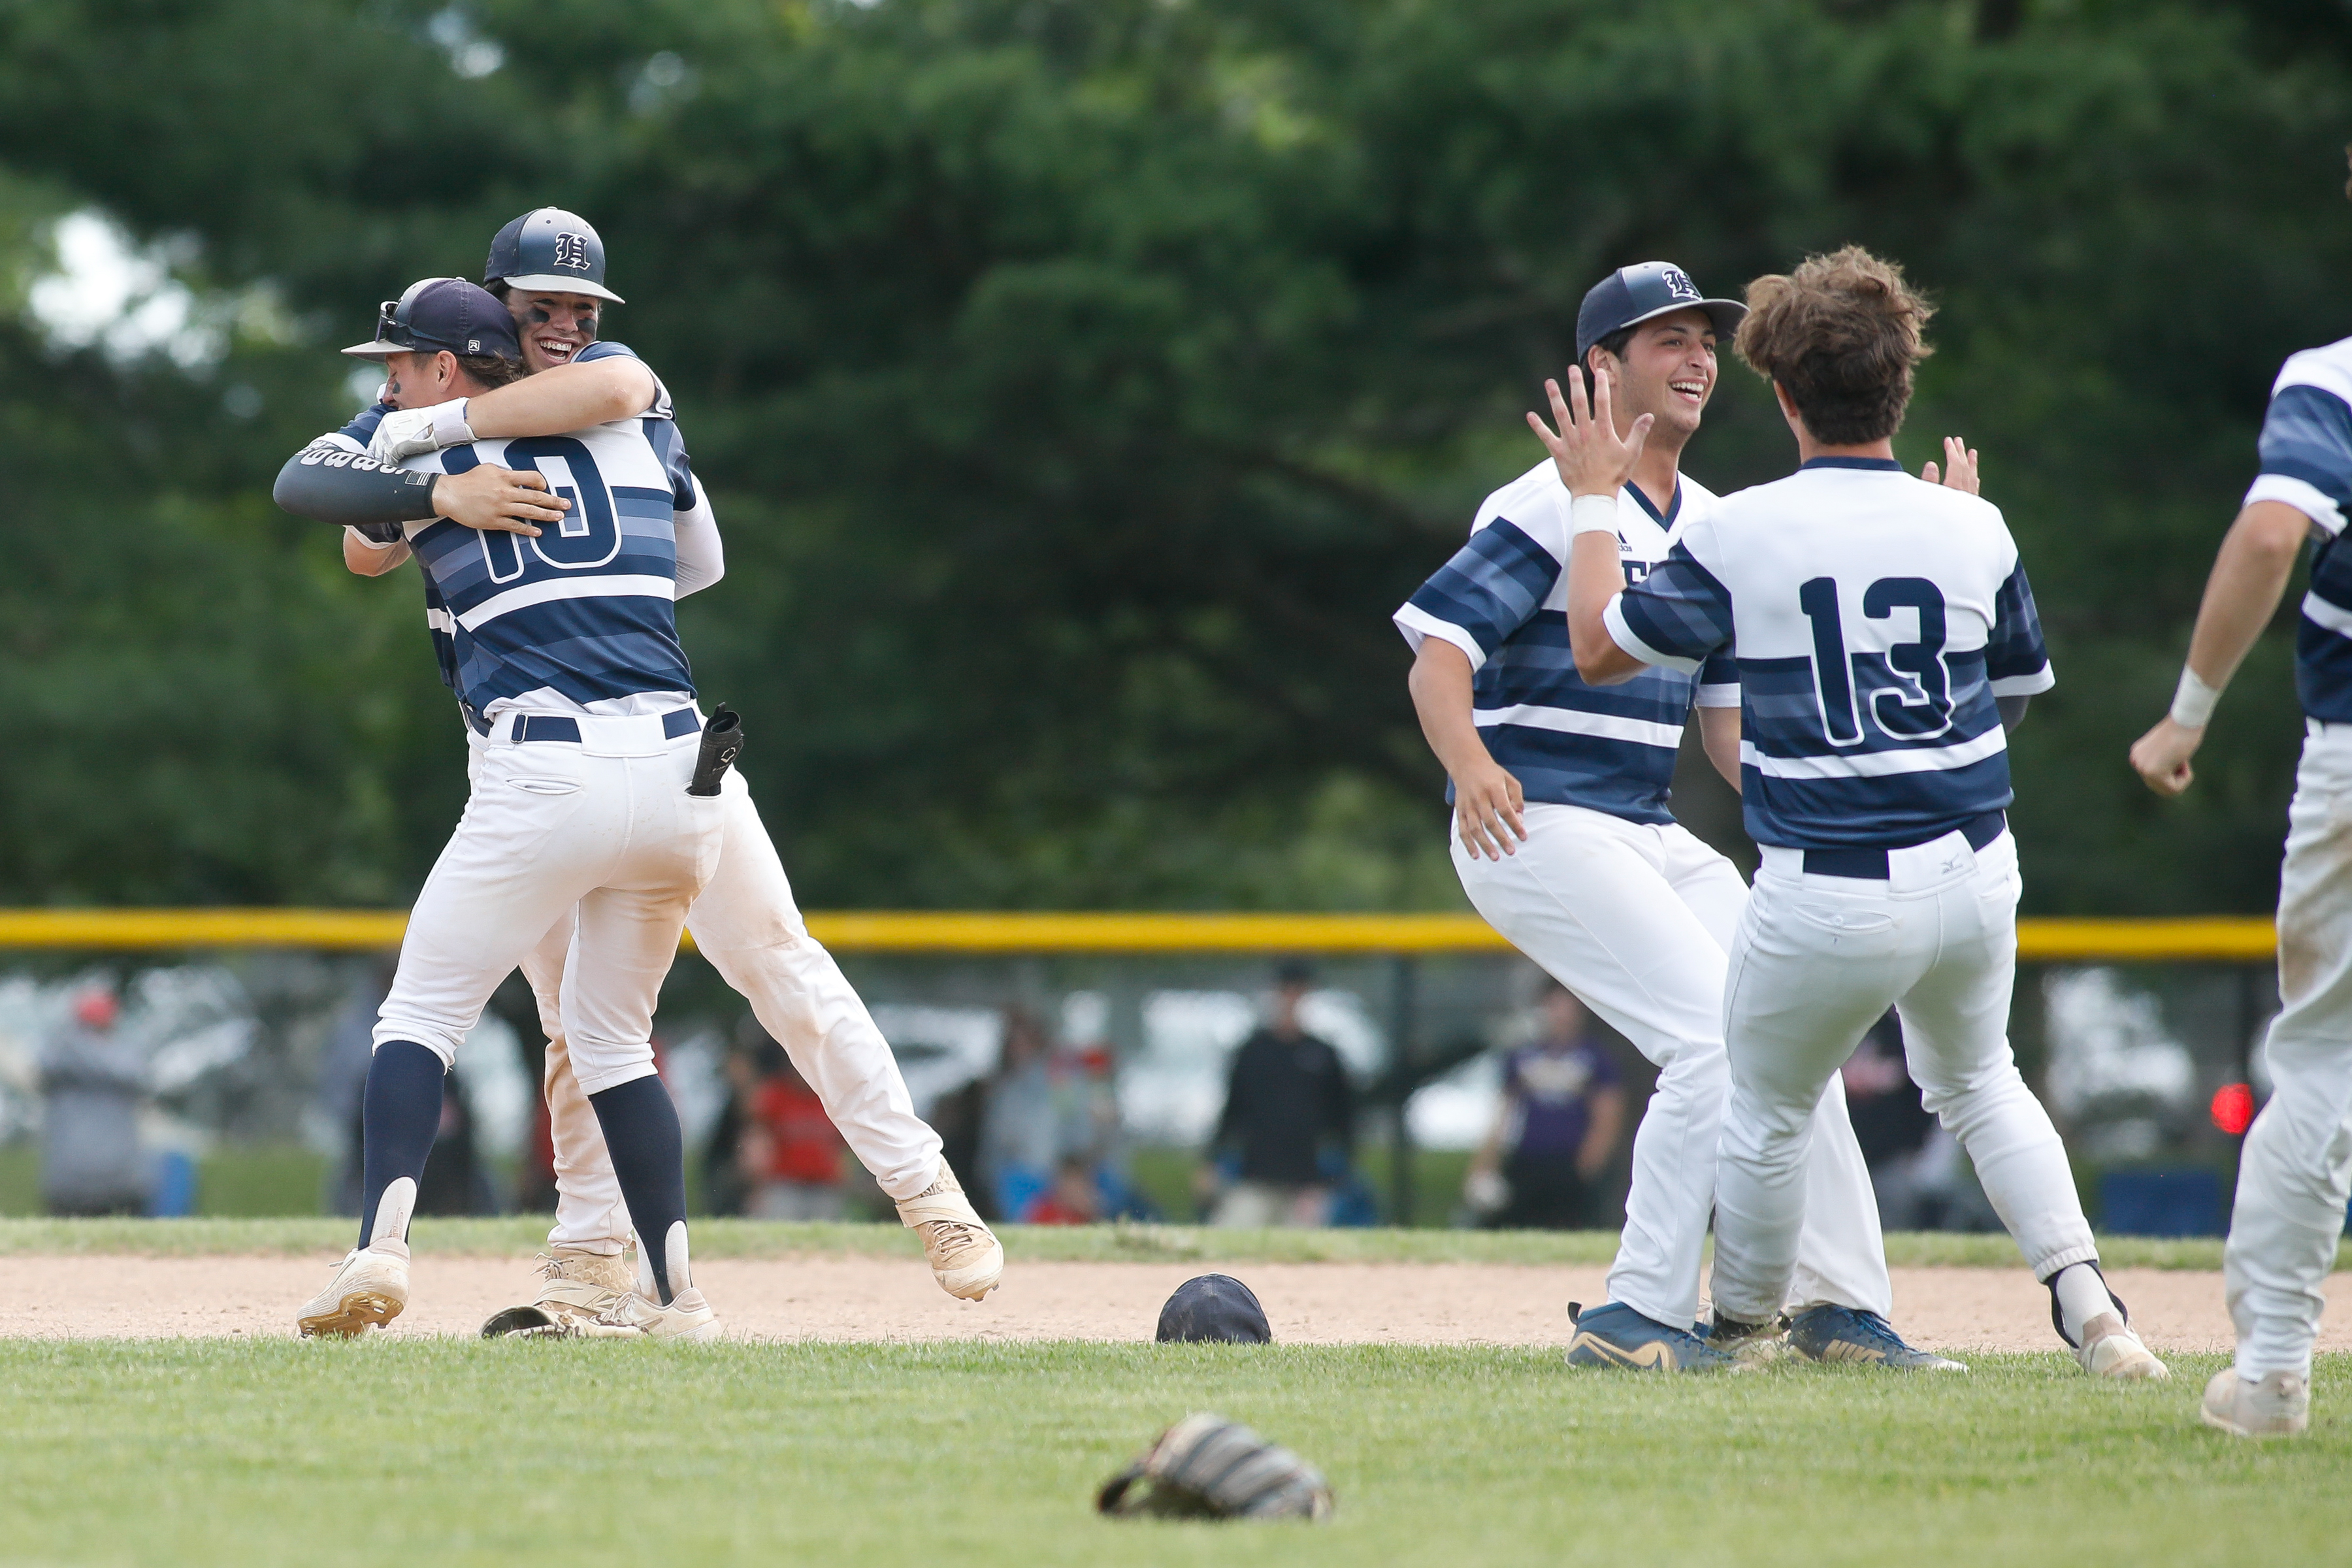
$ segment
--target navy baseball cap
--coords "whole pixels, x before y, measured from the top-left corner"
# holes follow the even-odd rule
[[[1178,1288],[1162,1309],[1157,1326],[1157,1342],[1202,1342],[1266,1343],[1271,1340],[1270,1328],[1262,1306],[1248,1287],[1229,1276],[1212,1274],[1193,1278]]]
[[[583,218],[562,208],[542,207],[527,213],[505,225],[494,237],[484,267],[484,286],[503,282],[511,289],[555,290],[583,293],[617,303],[626,302],[604,286],[605,255],[598,232]]]
[[[460,355],[488,355],[518,361],[523,356],[513,320],[506,307],[481,287],[460,278],[437,278],[414,283],[399,299],[380,304],[375,340],[341,351],[350,356],[380,360],[402,353],[446,351]]]
[[[1591,288],[1583,299],[1577,321],[1577,363],[1583,364],[1591,346],[1616,331],[1674,310],[1696,308],[1708,312],[1719,338],[1729,338],[1748,310],[1738,300],[1706,299],[1685,271],[1669,263],[1654,261],[1622,268]]]

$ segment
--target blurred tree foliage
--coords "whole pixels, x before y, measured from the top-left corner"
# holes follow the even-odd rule
[[[2272,896],[2296,731],[2284,637],[2267,642],[2225,706],[2190,800],[2157,803],[2123,767],[2126,742],[2163,709],[2210,555],[2246,480],[2267,381],[2286,352],[2352,332],[2352,217],[2340,198],[2352,57],[2342,5],[1814,0],[498,0],[451,7],[398,0],[0,0],[0,422],[12,464],[0,614],[9,764],[0,777],[0,900],[390,901],[418,882],[462,800],[462,743],[419,635],[414,585],[345,578],[331,535],[275,512],[267,488],[282,456],[351,406],[340,345],[415,276],[475,271],[495,226],[530,205],[563,204],[598,222],[625,306],[607,321],[666,376],[729,534],[730,578],[681,613],[703,690],[748,714],[754,784],[812,905],[1402,905],[1454,902],[1435,769],[1413,727],[1389,611],[1454,547],[1480,496],[1540,456],[1517,418],[1569,353],[1580,295],[1608,267],[1663,255],[1719,290],[1849,239],[1896,255],[1944,305],[1905,449],[1916,463],[1948,429],[1976,441],[2033,572],[2061,675],[2016,748],[2031,906],[2047,910],[2262,910]],[[182,360],[60,347],[23,309],[49,218],[89,207],[183,256],[178,273],[214,313],[218,353]],[[1776,476],[1792,455],[1760,384],[1730,364],[1689,468],[1718,489]]]

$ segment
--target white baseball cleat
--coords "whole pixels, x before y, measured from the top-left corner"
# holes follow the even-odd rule
[[[2169,1378],[2169,1369],[2147,1348],[2118,1313],[2103,1313],[2084,1322],[2082,1344],[2075,1351],[2076,1359],[2089,1375],[2119,1380],[2165,1381]]]
[[[924,1243],[927,1258],[940,1287],[953,1297],[978,1301],[1000,1285],[1005,1261],[1001,1243],[977,1214],[951,1170],[942,1162],[936,1181],[914,1197],[896,1202],[904,1225],[917,1231]]]
[[[2243,1438],[2259,1439],[2304,1436],[2307,1430],[2309,1418],[2309,1380],[2287,1371],[2273,1372],[2252,1383],[2240,1376],[2233,1367],[2225,1367],[2210,1381],[2203,1394],[2200,1415],[2204,1424]]]
[[[635,1337],[631,1331],[608,1328],[600,1323],[635,1288],[635,1277],[624,1254],[608,1255],[553,1245],[537,1258],[543,1282],[533,1302],[503,1310],[484,1322],[482,1337]]]
[[[674,1289],[670,1302],[663,1304],[647,1249],[640,1239],[635,1289],[623,1293],[612,1306],[576,1331],[589,1337],[624,1337],[634,1334],[655,1340],[698,1342],[717,1339],[722,1325],[702,1293],[691,1284],[687,1226],[681,1221],[672,1224],[665,1249],[666,1267]]]
[[[404,1238],[415,1195],[415,1183],[406,1177],[394,1181],[379,1201],[377,1217],[369,1245],[347,1254],[326,1287],[298,1311],[297,1326],[300,1337],[354,1337],[397,1318],[409,1301],[410,1249]]]

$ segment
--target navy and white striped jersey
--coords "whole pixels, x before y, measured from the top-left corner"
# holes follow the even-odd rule
[[[1425,637],[1435,637],[1462,648],[1473,667],[1475,720],[1496,762],[1518,778],[1528,801],[1578,805],[1642,824],[1671,823],[1668,798],[1677,752],[1693,705],[1734,707],[1738,692],[1728,657],[1709,661],[1704,677],[1656,668],[1617,686],[1590,687],[1577,675],[1565,617],[1568,495],[1549,458],[1487,499],[1475,520],[1470,541],[1394,614],[1394,623],[1417,652]],[[1685,478],[1663,517],[1636,488],[1627,487],[1619,497],[1620,552],[1629,580],[1639,580],[1665,556],[1672,539],[1717,502],[1712,493]]]
[[[482,440],[408,459],[408,469],[459,474],[483,462],[543,473],[551,490],[573,503],[564,518],[535,537],[473,530],[444,519],[405,525],[408,541],[443,602],[451,621],[458,695],[472,714],[488,721],[504,710],[613,713],[662,710],[692,698],[691,676],[675,629],[677,479],[652,432],[669,430],[670,421],[639,417],[557,436]],[[688,478],[682,501],[694,499]]]
[[[692,470],[683,440],[675,424],[670,396],[656,374],[655,401],[638,422],[664,466],[672,490],[679,539],[676,564],[678,598],[715,581],[723,571],[715,520]],[[429,568],[423,572],[426,625],[444,684],[461,696],[460,666],[469,656],[461,651],[468,635],[453,616]],[[313,444],[352,453],[363,453],[391,405],[380,402],[366,409],[337,433]],[[572,363],[588,363],[601,358],[638,357],[623,343],[598,341],[584,348]],[[477,705],[476,718],[485,716]]]
[[[2276,379],[2259,445],[2260,471],[2244,501],[2276,500],[2294,507],[2310,518],[2319,536],[2297,628],[2297,690],[2307,716],[2327,722],[2352,722],[2352,553],[2340,547],[2347,506],[2352,506],[2352,338],[2291,355]]]
[[[1928,841],[2012,800],[2005,739],[1994,699],[2043,692],[2054,683],[2027,578],[2000,510],[1979,498],[1909,477],[1891,459],[1816,458],[1789,478],[1729,496],[1683,531],[1665,561],[1609,605],[1605,624],[1622,650],[1649,663],[1689,670],[1729,649],[1736,657],[1742,703],[1742,796],[1747,830],[1759,844],[1802,848],[1908,846]]]

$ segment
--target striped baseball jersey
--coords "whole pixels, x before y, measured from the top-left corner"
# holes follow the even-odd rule
[[[1590,687],[1577,674],[1565,616],[1569,496],[1549,458],[1487,499],[1475,518],[1469,542],[1396,612],[1393,622],[1416,651],[1432,636],[1462,648],[1474,670],[1474,718],[1494,760],[1518,779],[1528,801],[1577,805],[1646,825],[1672,822],[1668,803],[1677,751],[1693,705],[1734,707],[1739,695],[1728,657],[1706,660],[1705,670],[1653,668],[1618,686]],[[1712,493],[1685,478],[1664,514],[1634,486],[1620,491],[1620,555],[1629,580],[1639,580],[1666,555],[1671,541],[1717,502]]]
[[[1892,459],[1818,458],[1789,478],[1728,496],[1683,531],[1664,562],[1609,605],[1605,625],[1620,648],[1651,664],[1692,670],[1727,649],[1736,657],[1742,710],[1742,795],[1746,827],[1759,844],[1802,848],[1911,846],[1937,837],[2013,798],[1996,697],[2032,695],[2054,684],[2027,578],[2000,510],[1981,499],[1910,477]]]
[[[2308,587],[2297,624],[2296,672],[2298,696],[2308,717],[2329,722],[2352,722],[2352,560],[2339,545],[2352,498],[2352,338],[2291,355],[2276,379],[2259,444],[2260,472],[2244,501],[2275,500],[2294,507],[2312,521],[2317,536]]]

